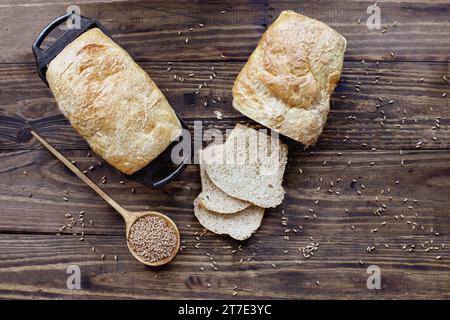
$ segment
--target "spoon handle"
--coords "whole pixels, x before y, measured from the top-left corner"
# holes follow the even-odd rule
[[[66,158],[54,148],[44,139],[34,131],[31,131],[31,134],[41,143],[57,158],[62,162],[75,174],[84,182],[89,186],[101,197],[110,205],[122,215],[124,219],[128,219],[127,218],[128,211],[122,207],[110,197],[91,180],[84,174],[73,164]]]

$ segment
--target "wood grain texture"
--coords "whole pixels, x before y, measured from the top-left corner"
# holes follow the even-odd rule
[[[50,92],[38,78],[30,46],[38,32],[51,20],[65,12],[71,1],[0,0],[0,152],[0,298],[42,299],[121,298],[163,299],[170,298],[190,299],[233,298],[234,286],[238,286],[236,298],[343,299],[450,299],[450,105],[450,85],[443,77],[450,79],[449,1],[401,0],[379,2],[385,32],[368,30],[366,9],[374,1],[227,1],[78,1],[83,15],[99,19],[113,34],[114,39],[130,53],[157,83],[173,106],[192,129],[194,120],[202,121],[203,128],[231,129],[236,122],[256,124],[232,109],[231,87],[235,78],[266,28],[281,10],[292,9],[328,23],[346,36],[349,44],[342,78],[333,97],[328,123],[316,147],[305,151],[300,144],[289,143],[289,160],[284,183],[286,198],[280,207],[266,211],[262,226],[254,236],[243,243],[210,233],[198,237],[203,229],[194,217],[192,203],[201,190],[198,165],[191,165],[174,181],[162,189],[152,190],[128,179],[89,151],[88,145],[76,134],[60,113]],[[158,210],[170,216],[180,228],[183,250],[169,266],[155,269],[146,268],[134,260],[126,247],[122,218],[30,136],[31,128],[40,133],[122,205],[129,210]],[[68,290],[66,268],[73,264],[80,266],[82,274],[82,290]],[[368,290],[366,267],[377,264],[381,269],[382,290]],[[298,250],[312,242],[320,244],[314,256],[306,260]],[[68,222],[67,213],[78,220],[76,225],[61,232],[59,228]],[[79,211],[85,211],[85,227],[80,226]],[[380,217],[373,213],[383,205],[387,208]],[[223,119],[217,119],[213,111],[221,111]],[[218,271],[212,270],[210,257],[216,264]],[[198,84],[207,83],[196,95]],[[282,217],[287,218],[287,225],[281,225]],[[212,67],[217,77],[211,81]],[[366,247],[376,247],[369,254]],[[79,241],[83,231],[85,240]]]
[[[275,19],[282,10],[290,9],[298,11],[327,23],[342,33],[349,41],[346,60],[394,60],[390,55],[391,51],[395,52],[397,60],[416,61],[448,61],[450,41],[448,36],[450,3],[446,1],[383,1],[380,5],[382,17],[382,25],[387,25],[388,31],[384,34],[379,30],[368,30],[366,23],[368,16],[367,7],[373,3],[369,1],[336,1],[332,0],[318,1],[229,1],[225,3],[221,1],[159,1],[78,1],[82,15],[100,20],[113,35],[119,44],[123,46],[139,61],[148,61],[159,60],[168,61],[219,60],[222,54],[226,60],[235,60],[244,61],[253,50],[266,27]],[[0,42],[13,44],[0,47],[0,63],[34,62],[30,47],[37,35],[50,21],[63,14],[72,2],[64,1],[40,2],[34,1],[30,3],[22,1],[2,5],[0,15],[2,22]],[[179,31],[188,31],[192,26],[196,29],[178,36]],[[198,28],[199,23],[205,24],[205,28]],[[186,36],[190,39],[189,44],[185,44]],[[394,21],[398,21],[397,27],[392,27]],[[225,9],[226,14],[220,14]]]
[[[261,229],[239,249],[240,242],[209,233],[199,239],[195,236],[203,230],[193,215],[192,202],[201,190],[198,167],[191,165],[178,179],[162,189],[151,190],[126,179],[106,165],[98,166],[97,158],[86,158],[85,151],[65,151],[66,155],[84,169],[92,165],[97,167],[87,174],[96,181],[107,174],[108,182],[101,187],[120,203],[130,210],[156,209],[168,214],[180,228],[184,249],[174,262],[160,270],[147,269],[132,259],[127,250],[122,219],[45,150],[2,152],[0,172],[0,213],[2,217],[0,241],[0,297],[47,298],[233,298],[234,286],[239,285],[237,298],[423,298],[445,299],[449,297],[450,271],[448,244],[450,233],[449,197],[450,157],[447,151],[408,151],[401,156],[395,152],[343,152],[342,156],[334,152],[301,152],[293,147],[285,177],[286,199],[280,208],[267,210]],[[79,265],[83,273],[82,291],[67,290],[65,269],[71,264]],[[77,226],[56,237],[57,229],[68,222],[64,215],[70,212],[75,218],[80,210],[86,211],[85,218],[94,222],[84,228]],[[381,267],[383,290],[368,290],[366,286],[366,267],[374,264]],[[298,250],[312,241],[320,245],[313,258],[304,259]],[[384,204],[388,207],[382,217],[376,216],[372,212]],[[213,271],[207,253],[213,256],[219,270]],[[426,253],[421,245],[430,246],[430,240],[437,249]],[[288,218],[288,226],[281,226],[281,216]],[[376,248],[372,253],[365,252],[368,245]],[[81,231],[85,231],[84,242],[79,241]],[[91,252],[91,246],[96,246],[96,254]],[[106,255],[106,261],[101,260],[102,253]],[[114,255],[119,256],[119,262],[114,261]],[[39,271],[39,280],[33,277]],[[412,244],[416,249],[409,253]],[[134,186],[136,193],[130,193]]]
[[[355,244],[354,237],[341,236],[337,239],[329,238],[323,239],[315,256],[305,261],[299,254],[298,247],[308,243],[300,237],[292,237],[290,241],[285,241],[281,248],[279,237],[272,236],[256,237],[242,246],[240,251],[236,244],[216,236],[202,237],[200,249],[188,248],[169,265],[160,269],[151,269],[140,264],[130,257],[124,239],[119,236],[92,236],[90,241],[80,242],[67,236],[58,237],[46,235],[0,235],[0,297],[34,299],[61,298],[74,299],[87,298],[116,299],[120,298],[161,299],[165,298],[196,299],[207,299],[213,297],[220,299],[289,298],[293,299],[332,298],[388,298],[395,299],[422,298],[449,299],[449,265],[437,260],[431,255],[417,251],[413,254],[405,252],[399,246],[381,249],[368,255],[364,253],[364,243]],[[368,290],[366,286],[366,267],[372,264],[380,265],[384,287],[380,290]],[[74,264],[80,266],[82,278],[82,290],[68,290],[66,286],[66,268]],[[218,271],[213,271],[210,266],[211,262],[205,253],[210,253],[217,264]],[[388,238],[384,241],[391,243],[401,241],[407,243],[410,239]],[[99,244],[96,255],[91,252],[91,246]],[[361,266],[358,261],[360,255],[366,262]],[[441,252],[448,255],[450,250],[446,249]],[[117,263],[113,258],[114,254],[119,257]],[[239,293],[235,297],[231,296],[235,290]],[[424,242],[428,237],[418,237]],[[99,257],[105,253],[105,261]],[[281,250],[289,250],[286,255]],[[279,248],[280,254],[273,248]],[[240,264],[240,258],[246,261]],[[231,250],[238,250],[233,255]]]
[[[450,148],[450,82],[445,81],[443,77],[450,74],[449,65],[445,63],[431,63],[427,62],[413,63],[400,63],[382,62],[378,66],[374,63],[346,62],[340,84],[334,94],[328,122],[316,148],[321,149],[363,149],[362,144],[385,149],[412,149],[420,140],[424,149]],[[70,126],[58,109],[51,93],[36,74],[35,66],[26,64],[0,65],[0,149],[29,149],[42,148],[31,137],[30,128],[33,128],[59,149],[70,149],[87,148],[87,144]],[[171,104],[188,123],[192,129],[194,120],[203,122],[203,128],[232,128],[237,121],[254,123],[233,108],[231,90],[235,77],[242,67],[242,63],[219,62],[215,63],[140,63],[163,91]],[[207,85],[196,95],[197,87],[206,81]],[[222,121],[216,118],[214,111],[220,111],[223,115]],[[440,129],[433,129],[439,117]],[[212,68],[217,76],[211,82]],[[174,80],[174,76],[185,81]],[[348,141],[343,143],[345,137],[349,137]],[[448,91],[446,98],[441,96]],[[350,121],[349,117],[357,118]]]
[[[450,225],[448,189],[450,181],[449,155],[448,151],[408,151],[401,156],[395,152],[384,151],[376,152],[343,152],[341,156],[332,151],[310,153],[297,151],[291,147],[285,178],[286,199],[280,207],[269,210],[261,234],[284,234],[284,228],[279,227],[279,215],[283,210],[292,220],[292,226],[306,223],[318,231],[328,224],[329,231],[338,234],[344,230],[350,230],[351,223],[362,223],[367,231],[372,223],[374,228],[383,221],[392,222],[395,215],[405,215],[404,228],[398,230],[390,229],[404,236],[411,234],[406,221],[414,218],[415,213],[428,232],[432,226],[444,235],[450,231]],[[57,228],[66,222],[65,213],[71,213],[74,217],[83,210],[87,219],[93,219],[94,226],[86,226],[86,234],[120,235],[124,231],[121,217],[46,150],[0,152],[0,187],[1,213],[4,218],[0,227],[2,232],[57,233]],[[84,170],[91,166],[96,166],[86,174],[126,209],[136,211],[143,210],[147,207],[166,213],[178,223],[183,234],[188,232],[187,224],[198,224],[193,214],[193,201],[201,189],[198,166],[190,165],[178,179],[161,189],[153,190],[127,179],[116,170],[105,164],[98,166],[96,157],[86,158],[85,151],[65,151],[65,156],[74,161],[80,169]],[[373,216],[373,211],[384,204],[388,207],[384,218]],[[309,208],[313,208],[319,219],[313,219]],[[107,184],[101,184],[102,177],[107,176]],[[16,214],[22,208],[22,214]],[[404,160],[404,167],[399,161]],[[353,162],[348,167],[348,160]],[[409,202],[402,202],[406,197]],[[135,193],[130,192],[135,187]],[[77,233],[83,229],[77,228]]]

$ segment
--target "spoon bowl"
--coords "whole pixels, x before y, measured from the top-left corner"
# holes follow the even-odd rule
[[[168,263],[175,257],[178,252],[180,245],[180,234],[178,229],[175,223],[167,216],[161,213],[154,211],[132,212],[128,211],[124,216],[126,227],[126,231],[127,245],[130,252],[134,257],[137,260],[143,264],[153,267],[160,266]],[[145,216],[157,217],[164,221],[171,229],[175,231],[177,241],[169,256],[161,260],[156,261],[152,262],[144,260],[141,256],[137,254],[130,243],[130,231],[134,223]]]

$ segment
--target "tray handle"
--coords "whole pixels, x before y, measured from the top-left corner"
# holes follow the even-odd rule
[[[190,154],[185,154],[182,162],[176,166],[173,170],[169,172],[163,177],[159,178],[155,177],[157,173],[161,171],[165,167],[167,168],[171,160],[171,153],[173,149],[179,142],[175,141],[170,144],[167,149],[162,152],[158,157],[150,162],[147,166],[131,175],[127,176],[131,179],[148,186],[152,188],[160,188],[167,184],[167,183],[171,181],[183,171],[190,162],[192,156],[193,150],[192,141],[188,141],[191,145],[191,150]],[[184,121],[177,115],[183,129],[188,130],[188,127]]]
[[[65,21],[72,17],[73,13],[69,12],[57,18],[44,28],[32,45],[32,50],[37,62],[38,72],[41,79],[48,85],[46,74],[48,64],[71,42],[87,30],[96,27],[102,30],[106,35],[110,37],[110,35],[98,21],[80,16],[80,28],[76,29],[68,29],[54,42],[44,49],[41,48],[42,43],[51,32]]]
[[[45,39],[49,34],[51,32],[62,23],[67,20],[71,15],[71,13],[68,13],[64,15],[59,17],[52,22],[45,28],[40,33],[35,41],[32,46],[33,52],[36,56],[37,51],[38,52],[44,51],[44,50],[40,48],[40,47]]]

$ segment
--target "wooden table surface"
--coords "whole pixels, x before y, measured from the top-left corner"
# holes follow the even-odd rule
[[[450,82],[450,1],[401,0],[379,1],[382,23],[381,30],[369,30],[366,25],[368,7],[373,1],[149,1],[77,1],[83,15],[100,20],[113,36],[150,75],[192,129],[194,120],[202,121],[204,128],[232,128],[236,122],[255,124],[232,108],[231,90],[234,79],[267,27],[282,10],[291,9],[327,23],[348,38],[348,46],[341,80],[333,96],[328,122],[317,146],[305,151],[300,144],[291,144],[284,185],[287,194],[283,204],[266,212],[261,228],[251,239],[242,243],[211,233],[199,237],[202,229],[193,214],[192,202],[201,190],[198,165],[190,165],[177,180],[158,190],[152,190],[127,179],[107,164],[98,165],[99,158],[89,151],[88,145],[71,127],[59,111],[51,93],[37,75],[31,45],[38,33],[52,20],[65,12],[72,1],[0,0],[0,298],[77,298],[182,298],[187,299],[210,298],[367,299],[450,298]],[[134,210],[153,209],[167,213],[179,226],[185,248],[170,265],[156,269],[145,267],[134,260],[127,250],[122,219],[114,211],[60,163],[30,135],[31,128],[37,131],[82,169],[95,166],[87,175],[99,183],[105,175],[108,181],[100,186],[126,208]],[[79,265],[81,272],[81,290],[69,290],[66,285],[68,265]],[[366,284],[369,265],[379,266],[381,274],[381,289],[369,290]],[[66,213],[78,219],[79,211],[85,211],[85,229],[78,225],[58,236],[58,228],[67,223]],[[312,243],[320,243],[314,255],[306,260],[298,250]],[[289,218],[287,227],[280,224],[283,216]],[[195,95],[196,88],[203,82],[208,83]],[[214,110],[223,113],[223,119],[217,119]],[[172,80],[175,76],[185,78],[184,82]],[[217,77],[210,81],[213,66]],[[83,230],[86,240],[79,240]],[[211,269],[213,260],[218,270]]]

